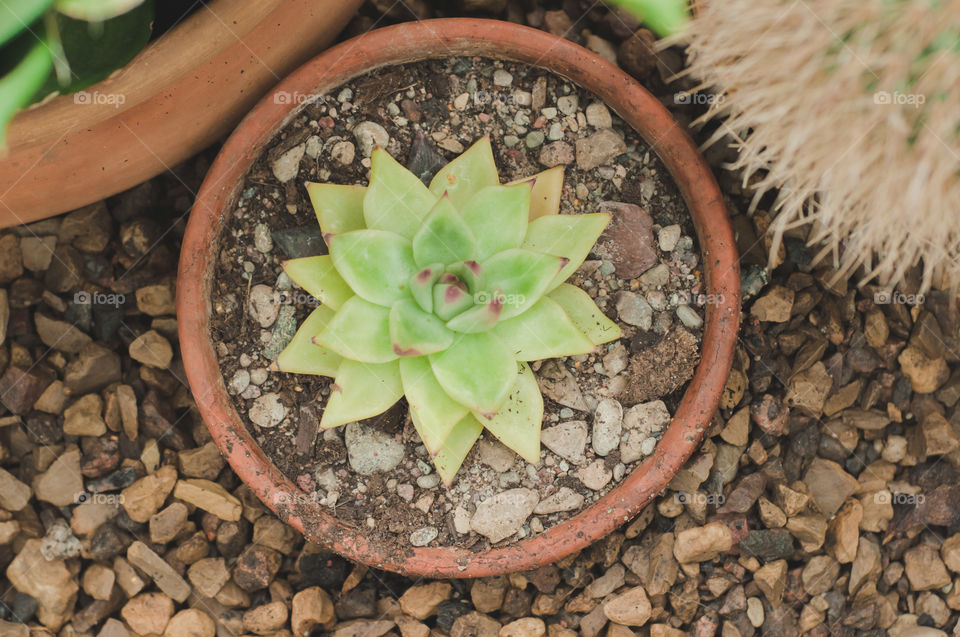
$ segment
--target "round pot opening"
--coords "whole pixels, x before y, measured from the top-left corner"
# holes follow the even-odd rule
[[[314,59],[285,80],[246,117],[222,149],[199,194],[188,225],[180,265],[178,312],[185,367],[199,408],[213,436],[239,476],[280,517],[311,539],[348,557],[387,570],[434,577],[475,577],[529,569],[554,561],[595,541],[630,519],[661,491],[698,444],[716,409],[733,357],[739,320],[739,274],[732,232],[718,187],[691,140],[657,100],[622,71],[575,44],[542,32],[499,21],[452,19],[404,24],[371,32],[347,42]],[[700,245],[706,291],[714,302],[707,305],[700,364],[653,455],[589,509],[531,538],[480,553],[462,548],[393,548],[377,545],[328,514],[320,504],[306,497],[264,454],[241,421],[228,394],[210,336],[213,274],[220,234],[247,172],[273,137],[299,110],[279,96],[323,94],[374,68],[427,59],[460,55],[487,57],[541,67],[595,94],[637,131],[665,165],[692,215]]]

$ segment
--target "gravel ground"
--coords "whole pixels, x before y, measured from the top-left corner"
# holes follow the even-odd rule
[[[792,230],[772,272],[764,272],[770,217],[763,209],[749,217],[742,181],[722,168],[731,151],[719,145],[706,153],[729,200],[744,265],[744,322],[737,358],[720,409],[703,446],[657,501],[627,526],[580,554],[533,572],[473,581],[414,581],[354,565],[303,540],[268,513],[225,465],[200,420],[184,383],[176,337],[173,302],[177,251],[186,213],[213,154],[209,152],[122,195],[51,220],[0,232],[0,564],[0,635],[213,637],[230,635],[571,636],[684,635],[939,635],[955,633],[960,605],[960,410],[960,309],[940,292],[919,297],[909,284],[894,293],[841,278],[803,242],[806,229]],[[662,80],[683,62],[680,52],[649,53],[650,35],[599,6],[585,13],[578,0],[549,4],[464,0],[460,6],[564,34],[614,59],[652,90],[683,121],[692,121],[708,97],[686,95]],[[437,14],[428,3],[376,1],[366,7],[349,30]]]

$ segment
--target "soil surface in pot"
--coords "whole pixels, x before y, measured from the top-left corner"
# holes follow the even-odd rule
[[[492,539],[471,530],[492,515],[510,521],[513,532],[499,542],[508,543],[542,531],[582,511],[619,484],[630,471],[652,453],[698,363],[705,296],[691,218],[667,171],[639,136],[590,93],[542,69],[478,58],[449,58],[378,69],[324,96],[278,94],[278,98],[306,104],[281,130],[249,172],[221,235],[212,300],[212,335],[225,381],[241,418],[268,455],[310,498],[371,539],[395,547],[459,545],[481,550],[490,547]],[[427,182],[435,171],[485,134],[490,136],[503,182],[531,175],[556,164],[566,166],[561,213],[574,214],[610,210],[615,218],[571,282],[587,291],[624,332],[621,340],[601,346],[595,354],[532,363],[545,398],[541,462],[532,466],[486,434],[470,453],[451,488],[442,486],[409,420],[404,400],[378,418],[324,432],[316,430],[331,382],[325,377],[268,372],[267,367],[318,302],[290,282],[280,267],[283,260],[326,252],[305,188],[307,181],[366,184],[372,146],[380,144]],[[520,498],[496,498],[509,490]]]

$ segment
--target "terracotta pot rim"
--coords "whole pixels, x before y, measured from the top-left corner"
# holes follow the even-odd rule
[[[691,139],[658,100],[617,67],[576,44],[541,31],[496,20],[444,19],[405,23],[372,31],[341,44],[316,57],[285,79],[248,114],[225,144],[206,177],[189,218],[181,254],[178,281],[178,323],[184,365],[199,410],[218,445],[239,477],[281,518],[312,540],[355,561],[408,575],[433,577],[478,577],[532,569],[578,551],[628,521],[661,492],[686,459],[695,451],[717,408],[734,357],[740,314],[740,275],[732,228],[718,185]],[[700,363],[655,453],[599,501],[576,516],[536,536],[482,553],[453,547],[392,549],[372,543],[332,516],[295,486],[265,455],[241,422],[226,389],[209,333],[210,297],[219,232],[241,185],[241,179],[276,132],[299,110],[275,94],[321,94],[377,67],[453,55],[472,55],[504,59],[540,67],[565,77],[601,98],[640,134],[663,161],[682,194],[697,228],[707,292],[714,302],[707,305]]]

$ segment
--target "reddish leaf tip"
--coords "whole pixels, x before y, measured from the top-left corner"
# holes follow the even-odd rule
[[[420,356],[423,354],[417,349],[412,347],[406,349],[402,347],[398,344],[394,343],[392,347],[395,354],[402,357],[411,357]]]

